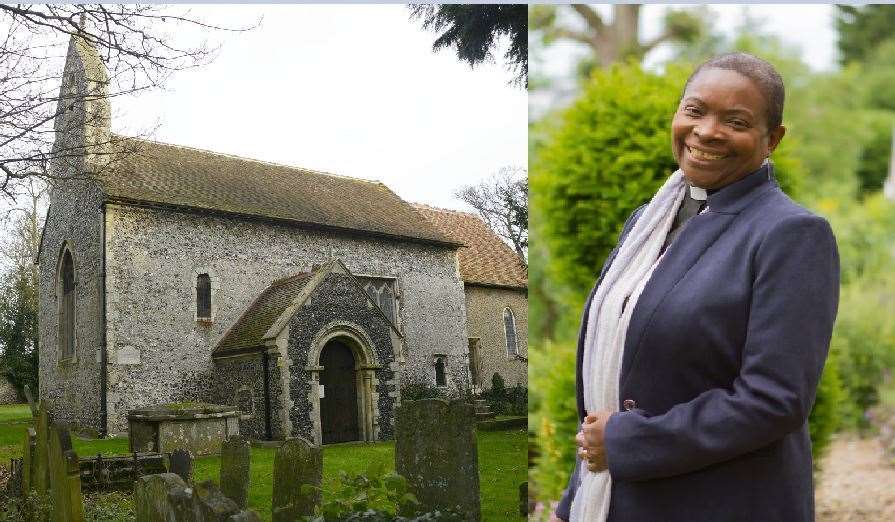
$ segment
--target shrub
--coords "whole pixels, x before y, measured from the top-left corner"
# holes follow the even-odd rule
[[[819,469],[821,460],[826,451],[832,436],[840,427],[843,415],[842,405],[845,394],[839,374],[838,351],[831,350],[824,369],[817,391],[816,400],[809,417],[809,428],[812,445],[812,455],[815,469]]]
[[[839,409],[849,426],[863,430],[870,427],[864,413],[880,401],[878,390],[883,381],[885,369],[895,365],[895,324],[891,319],[895,314],[895,276],[882,275],[852,283],[842,289],[838,318],[833,335],[832,348],[837,354],[838,369],[845,391],[846,397]]]
[[[338,483],[323,495],[324,501],[316,510],[315,515],[303,518],[309,522],[419,522],[428,521],[451,522],[460,522],[465,519],[460,513],[449,510],[445,511],[423,512],[419,510],[419,503],[414,495],[409,492],[407,479],[395,473],[384,474],[384,469],[381,463],[373,463],[364,474],[351,475],[341,471]],[[315,488],[304,484],[303,488]]]
[[[437,388],[423,383],[412,382],[402,386],[401,391],[402,400],[410,400],[408,401],[435,398],[444,398],[444,394]]]
[[[577,409],[575,391],[575,360],[576,344],[572,339],[564,342],[547,342],[536,350],[530,350],[531,362],[530,380],[533,389],[537,390],[538,410],[530,413],[531,426],[535,432],[538,457],[529,475],[540,500],[557,500],[565,487],[575,463],[575,450],[574,437],[578,429]]]

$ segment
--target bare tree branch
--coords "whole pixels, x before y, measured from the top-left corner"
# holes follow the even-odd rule
[[[210,31],[246,31],[253,27],[229,28],[215,25],[191,16],[189,11],[160,5],[70,4],[0,4],[0,194],[0,198],[13,198],[18,192],[16,184],[33,176],[51,182],[59,175],[47,167],[57,159],[76,161],[87,154],[87,147],[56,143],[56,123],[68,110],[80,110],[101,98],[125,96],[161,87],[172,73],[208,64],[216,56],[217,48],[206,41],[186,42],[183,29],[191,26]],[[96,50],[108,77],[91,79],[103,85],[102,93],[64,93],[60,88],[69,42],[72,37],[81,38]],[[100,156],[122,152],[122,137],[109,137],[88,144]],[[108,125],[109,114],[84,114],[86,125]],[[106,166],[114,161],[109,157]]]
[[[522,263],[526,264],[528,241],[528,193],[527,170],[516,167],[504,167],[485,182],[474,185],[464,186],[455,192],[455,196],[475,209],[488,226],[514,248]]]

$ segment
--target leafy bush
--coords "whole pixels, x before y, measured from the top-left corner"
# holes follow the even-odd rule
[[[824,369],[817,391],[816,400],[809,417],[809,429],[812,445],[813,462],[815,469],[819,469],[821,459],[830,443],[832,434],[840,428],[841,424],[843,411],[842,404],[846,394],[839,375],[839,353],[835,350],[831,350]]]
[[[529,377],[533,390],[537,391],[537,409],[530,412],[530,425],[537,435],[536,441],[539,457],[530,473],[533,489],[541,500],[557,500],[565,487],[575,463],[575,452],[574,437],[578,429],[577,409],[575,391],[575,359],[576,345],[573,339],[565,342],[548,342],[534,350],[530,350],[531,370]]]
[[[32,491],[28,496],[22,497],[11,497],[7,498],[2,511],[0,511],[0,522],[44,522],[49,520],[53,507],[52,502],[48,495],[40,495]]]
[[[401,391],[402,400],[407,400],[411,401],[424,399],[439,398],[444,398],[444,394],[437,388],[423,383],[412,382],[402,386]]]
[[[879,402],[878,390],[883,381],[885,370],[895,365],[895,324],[891,319],[895,314],[895,277],[886,274],[850,284],[842,289],[838,319],[834,330],[832,346],[838,354],[838,368],[846,396],[839,408],[850,427],[861,429],[870,428],[864,413]]]
[[[493,413],[501,415],[516,415],[523,416],[528,414],[528,389],[519,383],[511,388],[506,388],[504,380],[500,374],[495,372],[492,377],[492,384],[491,388],[482,392],[480,397],[488,402],[489,408]]]
[[[304,518],[309,522],[390,522],[394,521],[409,522],[437,521],[444,522],[460,522],[465,519],[460,513],[453,511],[437,511],[424,513],[419,511],[419,503],[414,495],[409,492],[406,479],[395,473],[384,474],[384,466],[380,463],[375,463],[370,465],[365,474],[351,475],[343,471],[337,484],[323,495],[324,501],[316,510],[316,515]],[[315,488],[304,484],[303,488]]]

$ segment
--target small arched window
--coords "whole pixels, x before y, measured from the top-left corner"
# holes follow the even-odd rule
[[[74,355],[75,347],[75,319],[76,299],[74,266],[71,252],[65,248],[61,265],[61,278],[62,302],[59,310],[60,342],[61,354],[62,358],[69,358]]]
[[[196,290],[196,296],[197,309],[196,313],[197,319],[211,319],[211,285],[210,276],[206,273],[197,275]]]
[[[508,357],[515,357],[518,353],[518,348],[516,334],[515,318],[511,309],[508,307],[504,309],[503,316],[505,335],[507,354]]]
[[[436,386],[446,386],[445,358],[445,357],[441,355],[437,355],[434,362]]]

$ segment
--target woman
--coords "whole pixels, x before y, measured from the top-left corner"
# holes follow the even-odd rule
[[[784,92],[782,80],[771,64],[750,55],[739,53],[714,58],[697,68],[687,83],[672,124],[672,148],[679,167],[648,204],[633,212],[586,305],[578,345],[578,408],[583,428],[576,438],[580,459],[553,519],[557,520],[647,522],[814,521],[811,449],[807,421],[828,349],[838,301],[839,271],[835,240],[827,222],[794,203],[776,185],[768,158],[786,133],[782,123]]]

